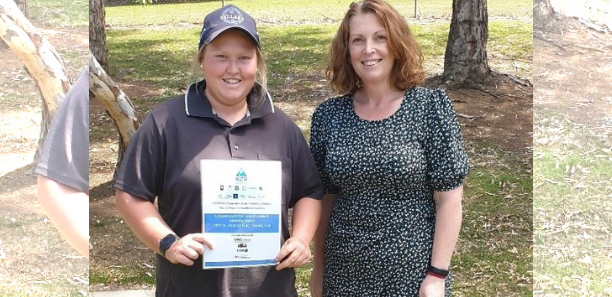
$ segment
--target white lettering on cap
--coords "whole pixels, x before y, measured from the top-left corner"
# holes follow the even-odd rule
[[[244,20],[242,13],[238,10],[233,7],[230,7],[223,11],[221,16],[220,19],[225,22],[231,24],[239,24],[243,22]]]

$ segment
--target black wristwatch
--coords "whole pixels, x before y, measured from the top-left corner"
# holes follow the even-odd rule
[[[167,235],[160,241],[159,246],[160,251],[161,255],[165,258],[165,254],[168,249],[176,242],[180,239],[176,234],[171,233]]]

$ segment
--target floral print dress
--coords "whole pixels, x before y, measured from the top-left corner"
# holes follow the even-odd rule
[[[448,191],[461,185],[469,170],[468,160],[454,110],[448,96],[441,90],[414,87],[407,91],[398,110],[388,118],[373,121],[363,120],[355,113],[352,94],[328,99],[318,107],[312,117],[310,146],[328,194],[337,194],[325,242],[324,255],[324,277],[323,286],[324,296],[418,296],[419,286],[426,275],[432,252],[436,207],[433,197],[434,191]],[[449,297],[451,276],[446,279],[447,293]]]

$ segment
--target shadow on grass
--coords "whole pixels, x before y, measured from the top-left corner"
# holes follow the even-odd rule
[[[164,88],[166,97],[182,93],[188,84],[197,80],[201,76],[199,72],[194,72],[193,61],[197,51],[197,43],[199,39],[199,29],[190,28],[169,31],[151,30],[134,30],[108,31],[109,64],[111,65],[111,76],[118,81],[127,82],[144,82],[151,83],[160,88]],[[276,27],[262,26],[260,30],[262,49],[268,70],[270,89],[279,96],[283,87],[297,80],[307,87],[313,82],[312,75],[315,74],[323,79],[321,71],[325,67],[324,63],[328,55],[328,46],[334,31],[331,27],[321,26],[299,26],[278,28]],[[140,106],[139,100],[135,100],[135,105]]]
[[[196,30],[185,29],[170,33],[159,33],[164,31],[125,30],[108,32],[110,42],[108,42],[110,74],[116,81],[133,82],[148,82],[160,87],[165,87],[175,91],[185,87],[187,78],[191,68],[190,64],[191,58],[196,52],[198,36]]]
[[[115,181],[108,181],[106,182],[101,184],[95,187],[90,189],[89,193],[89,197],[90,201],[100,201],[105,199],[109,199],[115,195],[115,191],[113,187],[113,182]]]
[[[36,182],[36,174],[34,174],[33,169],[34,163],[29,163],[31,164],[26,165],[6,174],[0,176],[0,195],[10,192],[18,190],[31,184]],[[24,177],[27,178],[28,183],[24,183]]]

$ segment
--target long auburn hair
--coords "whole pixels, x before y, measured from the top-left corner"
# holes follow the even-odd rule
[[[405,90],[417,85],[423,84],[425,76],[423,65],[423,56],[419,46],[404,17],[388,3],[382,0],[362,0],[351,4],[343,19],[330,47],[330,58],[325,73],[326,77],[334,91],[342,94],[356,92],[362,85],[359,77],[354,70],[351,63],[348,47],[350,31],[349,23],[352,17],[358,14],[373,13],[385,29],[388,35],[388,43],[390,52],[394,57],[394,61],[391,76],[391,84],[398,90]]]

